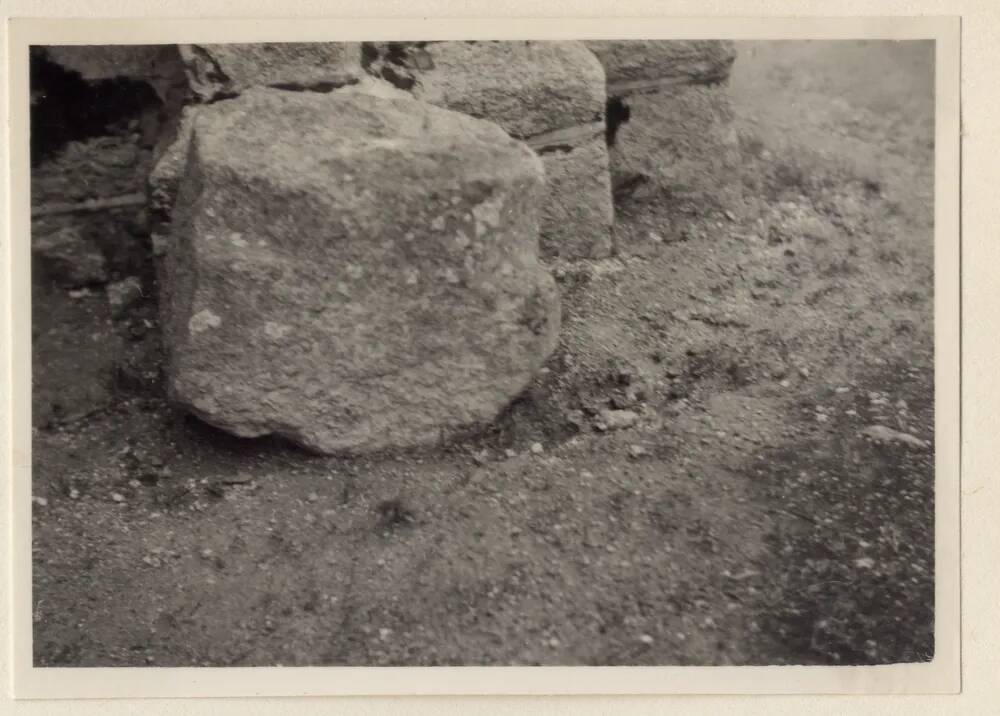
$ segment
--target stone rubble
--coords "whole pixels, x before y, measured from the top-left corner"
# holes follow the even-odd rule
[[[96,245],[91,241],[77,228],[68,226],[48,234],[33,237],[32,246],[32,258],[44,274],[62,287],[74,289],[106,282],[108,278],[108,271],[105,258]]]
[[[711,184],[711,166],[731,145],[726,81],[735,55],[732,43],[711,41],[437,41],[419,42],[208,44],[128,48],[48,48],[49,58],[93,81],[120,76],[150,82],[164,101],[164,120],[148,180],[150,228],[159,284],[169,391],[178,402],[208,422],[242,436],[278,433],[320,452],[357,452],[432,443],[489,421],[535,377],[556,344],[560,307],[555,285],[539,259],[606,259],[614,253],[612,189],[637,178],[667,189]],[[594,428],[612,431],[636,423],[639,414],[619,409],[598,415]],[[76,262],[88,278],[73,284],[106,281],[94,260]],[[113,314],[121,317],[132,299],[117,301],[117,285],[107,288]]]

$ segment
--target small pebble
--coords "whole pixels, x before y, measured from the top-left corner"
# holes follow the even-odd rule
[[[639,641],[645,644],[652,644],[654,640],[652,636],[648,634],[643,634],[639,637]]]
[[[544,448],[542,444],[538,442],[534,442],[530,448],[531,452],[536,455],[542,454],[544,452]]]
[[[645,448],[639,445],[630,445],[628,448],[628,454],[632,459],[637,459],[647,454],[647,452]]]
[[[627,428],[636,424],[639,419],[638,413],[630,410],[601,410],[599,423],[607,430],[614,430]]]
[[[75,500],[79,498],[80,494],[79,490],[75,488],[71,488],[68,495],[71,499]]]
[[[111,499],[117,503],[121,503],[125,501],[125,496],[120,493],[111,493]]]
[[[310,492],[306,499],[310,502],[314,502],[318,500],[319,496],[314,492]]]
[[[41,497],[36,497],[34,496],[31,498],[33,503],[39,506],[44,507],[48,506],[48,502],[47,498]]]

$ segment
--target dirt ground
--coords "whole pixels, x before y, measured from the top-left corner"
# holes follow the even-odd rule
[[[919,441],[933,441],[933,45],[847,42],[741,43],[731,85],[739,126],[740,166],[717,176],[725,208],[705,197],[646,198],[620,207],[616,232],[621,254],[610,260],[552,266],[564,296],[563,343],[533,387],[488,430],[442,448],[352,460],[317,457],[272,440],[240,441],[175,413],[158,395],[156,309],[149,297],[123,318],[111,318],[101,289],[69,292],[38,279],[33,290],[34,350],[33,602],[35,664],[46,666],[852,664],[926,660],[933,655],[933,450]],[[134,210],[38,220],[83,222],[100,241],[132,241],[141,251],[112,268],[115,278],[137,273],[150,282],[141,219]],[[34,171],[34,200],[44,202],[103,189],[79,178],[87,161],[51,156]],[[138,177],[148,157],[134,124],[78,149],[88,161],[123,153]],[[636,422],[620,429],[595,424],[606,407],[634,411]],[[909,443],[872,439],[861,432],[877,424],[916,437]]]

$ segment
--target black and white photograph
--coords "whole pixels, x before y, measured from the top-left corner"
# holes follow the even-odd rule
[[[49,44],[30,47],[31,655],[33,667],[574,666],[856,666],[927,663],[935,658],[935,40],[718,39],[430,40],[184,44]]]

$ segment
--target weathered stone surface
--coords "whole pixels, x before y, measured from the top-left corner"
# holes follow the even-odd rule
[[[526,41],[489,41],[485,42],[373,43],[380,60],[369,68],[409,89],[415,97],[436,105],[495,122],[514,137],[527,138],[530,145],[542,154],[548,180],[540,225],[542,254],[547,257],[600,258],[610,254],[613,212],[606,146],[593,137],[603,137],[605,94],[604,72],[594,55],[581,42]]]
[[[195,115],[201,110],[201,105],[190,105],[183,108],[168,130],[164,134],[154,154],[153,165],[147,183],[151,207],[158,215],[156,228],[159,233],[163,231],[162,220],[167,219],[176,197],[180,181],[184,173]],[[412,99],[412,95],[386,82],[364,75],[357,83],[334,90],[337,94],[366,94],[387,99]]]
[[[462,429],[489,421],[527,385],[555,345],[560,317],[554,281],[537,262],[538,201],[544,182],[539,158],[495,125],[411,100],[384,99],[365,94],[324,94],[253,90],[236,99],[203,107],[194,118],[190,153],[175,210],[172,242],[165,263],[164,329],[168,355],[168,386],[174,398],[210,423],[244,437],[277,433],[321,452],[356,452],[432,443]]]
[[[96,45],[92,46],[47,46],[45,50],[48,58],[66,69],[80,74],[83,79],[91,82],[119,78],[148,82],[164,102],[183,81],[183,72],[176,45]]]
[[[726,204],[718,193],[727,172],[733,167],[736,137],[732,122],[732,111],[726,85],[736,54],[734,42],[713,40],[617,40],[585,42],[604,65],[608,84],[607,93],[617,107],[610,156],[612,180],[616,200],[623,201],[633,196],[637,189],[661,195],[664,190],[674,199],[718,199],[720,204]]]
[[[633,82],[642,86],[642,81],[653,80],[686,84],[710,84],[726,80],[736,56],[735,45],[730,41],[702,40],[604,40],[598,41],[586,41],[586,45],[598,58],[604,66],[610,94],[626,93]]]
[[[546,177],[545,197],[542,202],[541,236],[540,243],[543,256],[569,259],[604,258],[612,254],[612,227],[614,220],[608,153],[601,124],[585,143],[575,147],[569,145],[540,151]]]
[[[356,83],[345,86],[335,91],[341,94],[365,94],[386,99],[413,99],[411,94],[394,86],[389,82],[365,75]]]
[[[709,87],[695,85],[666,88],[657,92],[633,95],[628,98],[630,120],[619,128],[610,156],[613,183],[617,188],[640,177],[650,186],[668,189],[673,198],[687,197],[706,199],[718,194],[730,171],[738,160],[732,106],[725,86]]]
[[[65,288],[77,288],[88,285],[103,283],[108,280],[106,260],[99,248],[76,228],[67,226],[46,235],[32,237],[32,257],[38,264],[43,274]]]
[[[151,241],[154,258],[154,264],[160,283],[164,284],[163,263],[160,259],[168,252],[171,241],[171,224],[173,208],[186,166],[195,116],[204,105],[195,104],[182,107],[172,119],[155,150],[152,169],[147,180],[147,190],[151,215]],[[369,76],[363,76],[359,82],[334,90],[336,94],[367,94],[379,97],[412,100],[412,96],[388,83]]]
[[[327,91],[357,82],[364,73],[361,67],[360,42],[330,42],[326,43],[276,43],[180,45],[179,50],[185,65],[191,92],[203,102],[239,94],[252,87],[274,87],[293,90]]]
[[[526,138],[554,130],[602,121],[605,101],[605,77],[600,64],[581,42],[529,41],[489,41],[485,42],[443,42],[430,44],[421,49],[428,55],[427,69],[413,68],[416,83],[412,90],[417,99],[498,123],[513,137]]]

